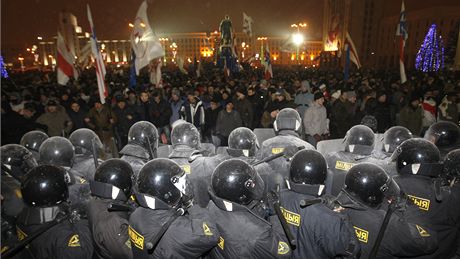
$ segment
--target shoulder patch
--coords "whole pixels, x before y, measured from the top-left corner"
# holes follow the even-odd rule
[[[335,169],[347,171],[355,165],[352,163],[341,161],[336,161]]]
[[[191,172],[191,166],[189,165],[182,165],[181,167],[184,171],[186,174],[190,174]]]
[[[218,247],[222,249],[220,250],[224,250],[224,240],[222,236],[219,237]]]
[[[285,218],[287,223],[298,227],[300,226],[301,216],[298,214],[285,209],[286,208],[281,207],[281,211],[284,217]]]
[[[28,235],[24,233],[26,232],[23,232],[17,225],[16,227],[16,231],[19,242],[20,241],[26,238],[27,236]]]
[[[271,152],[273,153],[271,154],[278,154],[284,151],[284,148],[280,147],[276,148],[272,148]]]
[[[129,225],[128,232],[130,238],[131,244],[134,244],[134,246],[141,250],[143,250],[144,246],[144,237],[137,232],[130,226]]]
[[[415,205],[419,207],[419,209],[427,211],[429,211],[430,205],[430,200],[428,199],[418,197],[411,195],[407,195],[412,201]]]
[[[415,225],[421,237],[430,237],[430,235],[425,229],[418,225]]]
[[[210,229],[208,225],[204,222],[203,223],[203,231],[206,236],[212,236],[213,234]]]
[[[287,254],[290,250],[289,246],[286,242],[280,241],[278,244],[278,254],[283,255]]]
[[[364,243],[368,243],[369,232],[363,229],[359,228],[355,226],[353,226],[355,230],[355,233],[359,241]]]
[[[79,247],[81,246],[79,240],[79,236],[80,235],[76,234],[74,235],[69,239],[68,243],[68,247]]]

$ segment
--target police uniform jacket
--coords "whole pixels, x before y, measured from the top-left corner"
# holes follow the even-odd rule
[[[277,218],[272,217],[269,222],[245,206],[218,198],[210,191],[212,201],[209,203],[208,208],[212,217],[216,221],[217,227],[220,233],[218,246],[213,249],[209,254],[209,258],[282,258],[290,258],[291,252],[288,242]]]
[[[159,232],[161,228],[174,214],[174,209],[169,208],[166,204],[159,200],[147,195],[143,195],[144,199],[136,195],[140,205],[131,215],[129,221],[130,226],[128,230],[133,254],[133,258],[182,258],[187,259],[194,258],[198,258],[216,246],[220,235],[217,229],[213,223],[206,210],[197,206],[191,206],[186,214],[175,219],[164,234],[150,255],[147,245]]]
[[[289,189],[282,190],[279,196],[282,212],[295,238],[298,240],[297,247],[292,253],[292,258],[307,258],[311,259],[340,258],[358,258],[360,250],[360,246],[354,232],[353,227],[346,214],[340,211],[335,211],[322,203],[311,205],[304,208],[300,208],[300,201],[316,199],[325,193],[324,185],[315,185],[297,184],[290,182]]]

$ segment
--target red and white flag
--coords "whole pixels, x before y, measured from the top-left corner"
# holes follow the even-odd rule
[[[358,70],[361,66],[358,55],[357,51],[351,37],[347,31],[346,34],[344,45],[345,50],[349,49],[350,55],[349,54],[350,60],[357,66]]]
[[[399,24],[398,24],[396,32],[396,36],[400,37],[399,44],[399,53],[400,75],[401,83],[403,83],[407,81],[404,64],[404,53],[405,41],[407,40],[408,36],[406,21],[405,8],[404,1],[402,1]]]
[[[91,30],[91,38],[90,36],[92,54],[95,61],[94,64],[95,64],[97,80],[98,87],[100,100],[103,105],[105,103],[105,99],[108,95],[108,91],[105,83],[105,79],[106,71],[102,56],[100,51],[99,50],[93,22],[91,13],[89,5],[87,5],[87,9],[88,19],[90,24]]]
[[[61,33],[58,30],[57,37],[57,80],[58,84],[62,85],[66,85],[69,80],[72,76],[78,79],[78,73],[74,66],[75,58],[73,54],[72,54]]]

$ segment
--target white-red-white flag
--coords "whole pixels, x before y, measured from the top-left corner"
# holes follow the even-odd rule
[[[405,41],[407,40],[408,36],[406,21],[405,8],[404,1],[402,1],[399,24],[398,24],[396,32],[396,36],[400,37],[399,42],[399,53],[400,75],[401,83],[407,82],[407,78],[405,73],[404,60],[404,53]]]
[[[133,30],[131,36],[131,42],[132,48],[135,53],[135,66],[136,74],[139,75],[140,68],[141,69],[149,64],[151,60],[164,56],[165,52],[158,38],[155,34],[150,26],[147,14],[147,8],[148,6],[145,0],[140,6],[137,13],[134,23]]]
[[[75,58],[73,54],[72,54],[61,33],[58,30],[57,37],[57,80],[58,84],[62,85],[66,85],[69,80],[73,75],[77,80],[78,76],[77,71],[74,66]]]
[[[96,70],[97,81],[99,93],[100,100],[103,105],[105,103],[105,99],[108,95],[108,91],[105,83],[105,79],[106,71],[102,56],[100,51],[99,50],[97,42],[97,38],[95,32],[94,26],[90,9],[89,5],[87,5],[87,9],[88,19],[90,24],[91,30],[91,38],[90,36],[92,54],[95,62],[94,62]]]
[[[358,70],[361,66],[358,55],[357,51],[351,37],[347,31],[346,34],[344,45],[345,50],[349,49],[350,55],[350,61],[351,61],[357,66]]]

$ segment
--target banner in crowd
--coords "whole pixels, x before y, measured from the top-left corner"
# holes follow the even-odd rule
[[[150,26],[147,14],[147,8],[148,6],[145,0],[140,6],[137,13],[136,17],[134,21],[134,25],[133,30],[131,36],[131,44],[135,54],[135,66],[136,74],[139,75],[139,70],[148,65],[152,60],[163,56],[165,52],[158,38],[155,34]]]
[[[91,38],[90,36],[92,53],[95,60],[96,75],[97,79],[98,89],[100,100],[100,101],[103,105],[105,103],[105,99],[108,95],[108,91],[106,86],[105,83],[105,79],[106,71],[102,56],[97,44],[97,38],[95,32],[93,21],[90,8],[88,4],[87,7],[87,13],[89,22],[91,29]]]

